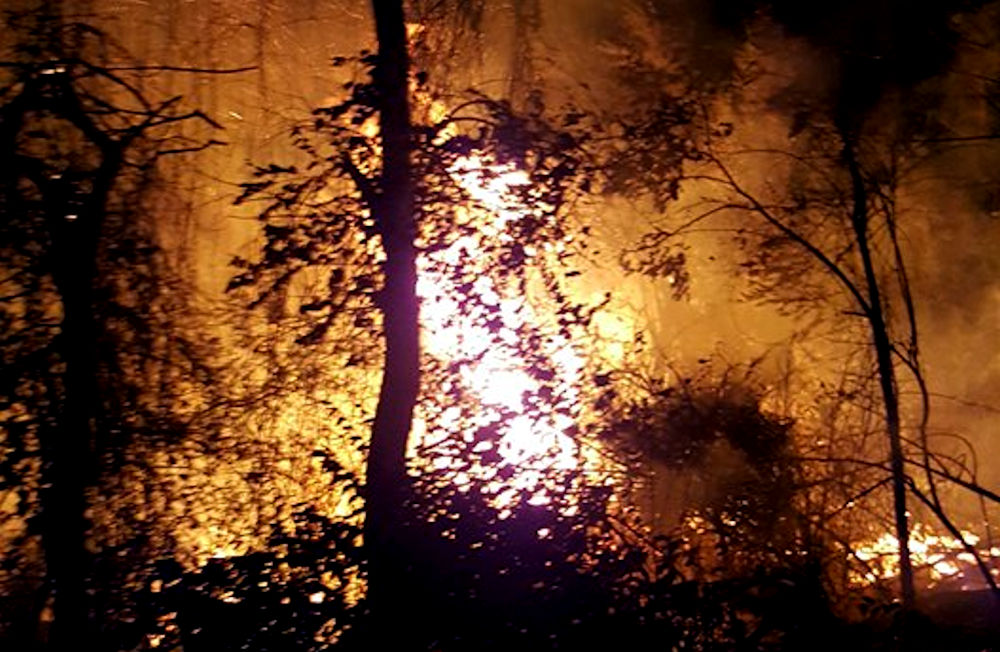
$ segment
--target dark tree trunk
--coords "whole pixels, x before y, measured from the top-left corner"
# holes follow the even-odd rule
[[[48,577],[54,591],[54,619],[49,636],[51,648],[59,651],[86,648],[93,640],[94,632],[90,614],[91,601],[87,589],[90,560],[86,545],[88,529],[86,493],[97,475],[98,436],[100,396],[97,346],[99,342],[94,291],[97,282],[99,247],[110,195],[121,168],[121,146],[110,139],[91,133],[92,145],[99,150],[100,162],[92,177],[89,192],[81,196],[81,189],[61,180],[44,182],[45,214],[50,240],[50,268],[62,302],[63,316],[57,343],[59,355],[64,364],[62,406],[56,427],[43,446],[45,471],[41,526]],[[87,117],[77,113],[75,103],[67,102],[67,117],[77,125]]]
[[[401,640],[406,634],[406,614],[413,613],[408,607],[406,545],[402,538],[407,518],[405,514],[408,485],[406,470],[406,448],[420,385],[418,303],[416,293],[416,262],[414,201],[410,159],[411,143],[408,98],[408,52],[402,0],[372,0],[379,50],[375,78],[380,104],[380,126],[383,151],[383,169],[379,186],[380,194],[372,210],[385,249],[384,285],[379,297],[385,336],[384,372],[367,460],[365,541],[369,554],[368,600],[371,606],[375,636],[386,641]]]
[[[38,526],[46,567],[46,580],[51,593],[53,618],[47,636],[50,650],[71,650],[89,648],[94,634],[90,617],[91,602],[86,586],[91,559],[86,546],[88,527],[86,493],[97,475],[97,424],[100,401],[97,349],[98,335],[94,290],[97,280],[99,248],[109,197],[120,172],[124,146],[100,131],[81,106],[68,80],[52,80],[44,90],[29,82],[18,97],[11,101],[0,115],[0,138],[8,168],[34,185],[48,238],[47,267],[60,298],[62,315],[54,350],[62,364],[57,411],[46,422],[41,442],[42,480]],[[25,127],[24,116],[37,107],[77,127],[84,143],[96,157],[96,170],[82,171],[70,168],[57,173],[43,162],[17,152],[16,137]],[[5,190],[15,196],[19,191],[15,181],[9,180]]]
[[[89,638],[89,603],[86,586],[89,558],[86,549],[88,523],[86,517],[86,492],[93,469],[92,442],[94,438],[95,364],[91,292],[85,270],[77,266],[82,257],[57,262],[56,276],[64,313],[58,338],[59,353],[64,365],[62,408],[54,428],[47,435],[43,444],[44,465],[40,523],[48,580],[53,593],[53,619],[49,633],[50,648],[58,651],[76,649]]]
[[[878,280],[872,260],[868,231],[867,192],[850,139],[845,138],[844,159],[851,177],[852,189],[852,224],[864,272],[868,295],[869,311],[867,318],[871,330],[880,388],[882,393],[890,451],[895,528],[899,547],[899,569],[902,605],[905,612],[911,612],[914,606],[915,592],[913,571],[909,548],[909,530],[907,513],[906,482],[904,455],[902,446],[898,391],[892,357],[892,347],[882,303]]]

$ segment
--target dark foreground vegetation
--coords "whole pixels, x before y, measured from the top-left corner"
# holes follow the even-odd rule
[[[669,537],[656,539],[655,564],[646,563],[650,551],[621,543],[597,508],[581,517],[557,517],[550,508],[521,506],[501,521],[475,492],[451,496],[458,518],[436,525],[411,526],[398,563],[409,573],[406,583],[418,596],[394,635],[406,650],[575,650],[613,648],[721,650],[993,650],[999,633],[988,594],[982,591],[930,597],[925,611],[904,615],[897,605],[861,591],[839,595],[837,605],[826,589],[817,557],[801,549],[790,564],[762,564],[744,575],[714,568],[718,580],[691,579],[690,545]],[[297,520],[297,532],[273,539],[273,552],[213,560],[197,572],[185,573],[168,561],[129,577],[144,588],[121,596],[103,633],[104,649],[134,649],[153,636],[162,649],[207,650],[371,650],[365,602],[349,599],[346,588],[364,566],[357,529],[304,512]],[[596,530],[619,542],[613,551],[586,540]],[[549,533],[541,540],[536,533],[543,528]]]

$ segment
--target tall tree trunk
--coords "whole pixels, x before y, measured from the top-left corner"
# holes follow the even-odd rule
[[[890,465],[892,480],[895,526],[899,549],[899,571],[902,605],[905,612],[913,611],[915,598],[914,577],[909,548],[909,531],[907,511],[905,464],[902,445],[898,390],[892,358],[892,346],[883,309],[879,283],[872,260],[868,231],[867,193],[851,139],[844,136],[844,160],[850,174],[852,187],[852,224],[863,267],[868,294],[869,312],[867,316],[871,331],[876,357],[877,371],[882,394],[890,449]]]
[[[42,483],[39,493],[40,507],[37,522],[46,568],[46,581],[51,599],[52,621],[47,632],[38,631],[48,639],[50,650],[70,650],[88,646],[89,623],[86,584],[88,561],[87,546],[86,491],[92,471],[96,387],[95,327],[93,315],[93,281],[95,274],[97,248],[92,216],[71,203],[77,189],[60,175],[54,177],[28,157],[19,157],[15,140],[25,127],[23,115],[43,104],[34,85],[27,84],[21,94],[0,111],[0,168],[19,171],[21,178],[33,183],[39,195],[50,242],[46,263],[60,298],[62,317],[54,348],[63,366],[58,411],[45,421],[41,439]],[[19,192],[14,174],[7,181],[5,191],[16,197]],[[97,192],[106,190],[105,184],[97,183]]]
[[[78,268],[76,257],[57,262],[56,280],[62,300],[63,317],[58,338],[58,349],[64,365],[62,410],[55,428],[48,433],[43,444],[44,466],[44,486],[41,497],[41,529],[47,576],[53,593],[53,619],[48,636],[51,649],[58,651],[89,648],[89,602],[86,589],[89,559],[86,547],[88,524],[86,517],[86,492],[93,469],[92,443],[94,438],[95,366],[91,292],[86,270]]]
[[[407,564],[402,560],[407,548],[402,538],[407,518],[405,514],[408,485],[405,454],[420,382],[418,303],[416,292],[415,204],[411,174],[411,134],[408,98],[408,52],[402,0],[372,0],[379,50],[375,76],[380,105],[380,128],[383,151],[383,166],[377,202],[371,209],[385,249],[384,284],[379,299],[385,336],[384,371],[367,460],[365,541],[369,554],[368,598],[374,618],[374,633],[387,642],[406,635],[405,614],[412,613],[407,604]]]
[[[44,444],[45,470],[41,525],[48,577],[54,589],[54,619],[50,633],[50,647],[58,651],[88,648],[95,639],[95,631],[89,615],[92,601],[86,591],[91,559],[86,546],[88,528],[86,490],[94,483],[98,469],[100,393],[97,351],[99,330],[95,313],[94,289],[97,282],[99,245],[112,188],[119,174],[122,160],[121,146],[102,135],[91,135],[100,152],[100,163],[93,176],[90,192],[80,198],[80,188],[58,181],[46,188],[46,221],[51,240],[50,260],[53,278],[62,302],[63,315],[58,340],[58,351],[64,364],[62,408],[57,426]],[[67,117],[77,123],[87,117],[74,112],[74,104],[67,103]],[[80,200],[76,205],[70,201],[75,192]]]

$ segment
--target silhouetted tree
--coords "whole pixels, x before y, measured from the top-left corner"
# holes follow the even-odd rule
[[[420,351],[415,288],[419,252],[433,281],[455,289],[460,296],[452,324],[468,318],[490,343],[523,362],[524,371],[538,386],[524,402],[535,412],[557,404],[569,419],[581,409],[559,394],[560,370],[553,353],[588,323],[596,307],[576,304],[568,297],[560,275],[578,248],[569,235],[579,226],[569,216],[575,200],[597,190],[618,188],[605,173],[608,159],[620,157],[621,151],[600,141],[614,138],[589,116],[571,110],[546,114],[541,106],[521,115],[507,104],[470,91],[450,106],[414,103],[416,119],[406,119],[401,97],[426,97],[426,74],[407,75],[401,12],[381,5],[375,17],[395,24],[378,28],[380,53],[363,55],[355,62],[372,69],[371,81],[354,80],[345,84],[346,100],[314,111],[312,122],[293,129],[293,139],[302,156],[301,165],[259,167],[239,201],[262,201],[261,218],[266,241],[258,260],[235,260],[242,270],[229,287],[254,286],[253,306],[291,286],[306,290],[297,307],[314,321],[299,341],[306,344],[354,331],[363,335],[351,346],[347,366],[382,366],[382,386],[367,455],[366,510],[371,599],[377,622],[384,623],[378,612],[396,614],[387,621],[404,624],[418,599],[404,590],[421,559],[408,553],[422,547],[398,538],[428,515],[414,515],[404,507],[411,483],[405,467],[409,433],[422,370],[429,430],[436,432],[438,416],[457,406],[464,417],[441,447],[426,446],[420,455],[454,459],[460,468],[479,460],[505,477],[518,471],[498,453],[505,430],[517,415],[507,408],[485,410],[463,384],[463,372],[473,372],[486,350],[442,356]],[[527,304],[535,294],[549,305],[545,325],[505,325],[498,296],[512,295]],[[660,133],[683,145],[689,110],[665,111]],[[657,170],[674,172],[686,149],[656,164]],[[369,337],[380,330],[385,346],[381,363]],[[381,624],[379,636],[404,636],[402,630]],[[439,257],[453,248],[455,261]],[[396,594],[379,598],[380,588]],[[521,181],[504,180],[514,173]]]
[[[898,191],[911,174],[935,154],[936,147],[928,136],[944,129],[919,112],[904,111],[892,102],[867,117],[868,108],[829,113],[822,107],[805,107],[810,127],[792,126],[798,142],[787,149],[741,150],[726,145],[732,124],[708,126],[699,164],[689,169],[690,182],[708,189],[703,199],[682,209],[683,218],[646,236],[630,254],[629,262],[652,273],[677,256],[675,246],[684,235],[704,227],[707,220],[721,220],[745,255],[742,265],[750,281],[750,299],[776,305],[787,313],[820,313],[833,328],[844,328],[844,318],[860,318],[859,333],[867,336],[866,354],[858,376],[875,378],[878,404],[889,452],[887,465],[900,558],[899,567],[904,611],[914,608],[914,581],[909,549],[908,491],[926,506],[956,538],[963,539],[947,514],[936,487],[943,478],[960,474],[948,469],[949,461],[931,451],[927,438],[930,398],[920,356],[916,303],[911,285]],[[913,385],[918,401],[908,437],[901,406],[900,369]],[[749,178],[740,167],[750,160],[784,174],[782,184],[760,184]],[[923,471],[921,486],[907,469],[908,464]],[[831,303],[841,306],[839,317],[827,311]],[[887,118],[882,111],[898,110]]]
[[[50,637],[54,650],[80,646],[92,630],[87,582],[91,559],[87,549],[87,494],[96,481],[114,431],[108,370],[116,354],[102,359],[113,323],[127,324],[129,311],[139,307],[137,300],[121,302],[113,315],[111,278],[125,279],[120,266],[142,266],[154,250],[131,210],[160,156],[204,148],[208,141],[191,140],[175,128],[180,122],[197,121],[214,126],[201,112],[180,110],[178,97],[152,102],[96,54],[107,44],[104,35],[87,24],[65,21],[55,5],[43,4],[39,10],[9,15],[7,23],[21,39],[2,63],[3,86],[0,90],[0,167],[2,171],[3,296],[5,366],[2,407],[11,454],[3,460],[16,470],[3,481],[14,481],[22,513],[35,511],[30,530],[40,535],[54,616]],[[142,297],[155,306],[156,289]],[[26,462],[38,451],[41,467]],[[118,398],[131,409],[130,398],[119,392]]]
[[[886,438],[895,532],[899,543],[902,604],[908,610],[913,607],[914,585],[908,545],[907,491],[928,507],[956,537],[957,530],[945,514],[934,485],[947,464],[926,445],[929,399],[921,362],[916,313],[909,274],[899,190],[913,172],[954,136],[939,119],[943,86],[937,82],[957,54],[962,12],[976,10],[982,3],[942,3],[910,13],[891,3],[876,3],[866,11],[855,12],[835,3],[802,6],[782,2],[760,5],[750,2],[733,9],[711,4],[710,14],[719,20],[703,28],[722,38],[723,48],[705,64],[689,58],[696,84],[721,74],[732,95],[748,101],[756,91],[752,83],[764,59],[741,66],[736,47],[746,42],[752,24],[776,23],[804,40],[825,75],[808,66],[791,66],[788,81],[767,92],[761,109],[786,119],[788,143],[786,147],[740,150],[723,142],[735,127],[730,123],[708,124],[702,149],[705,166],[689,169],[692,192],[709,191],[705,202],[693,205],[683,219],[665,226],[646,240],[659,255],[629,259],[653,271],[678,260],[677,237],[706,227],[706,219],[721,219],[747,254],[745,270],[750,274],[753,299],[772,303],[789,312],[808,312],[835,298],[847,314],[861,318]],[[909,440],[900,399],[904,378],[912,381],[919,398]],[[750,164],[782,179],[776,184],[763,183],[743,166]],[[692,42],[680,37],[691,52],[700,52],[697,32]],[[922,470],[923,484],[919,487],[909,468]],[[742,111],[734,101],[734,116]]]
[[[416,291],[417,275],[417,227],[411,157],[412,143],[409,102],[409,56],[402,0],[372,3],[378,47],[372,78],[382,152],[382,163],[368,208],[385,255],[382,286],[376,301],[383,317],[385,348],[382,382],[367,455],[365,533],[369,553],[368,588],[374,619],[374,632],[388,643],[403,640],[397,628],[405,624],[408,605],[415,596],[407,595],[406,567],[398,564],[400,545],[398,530],[401,521],[405,521],[404,509],[407,493],[406,452],[420,386],[419,308]]]

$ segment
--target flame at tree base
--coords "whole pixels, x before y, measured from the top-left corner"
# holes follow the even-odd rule
[[[982,538],[966,529],[960,532],[963,541],[953,537],[934,533],[930,529],[918,524],[911,530],[909,548],[915,573],[923,582],[925,588],[947,588],[957,590],[973,590],[985,588],[987,584],[976,562],[976,557],[966,549],[966,545],[973,547],[994,578],[1000,578],[1000,546],[978,547]],[[892,533],[884,533],[875,540],[855,545],[851,559],[864,565],[861,569],[853,565],[848,578],[853,586],[867,586],[893,580],[899,576],[899,541]]]

